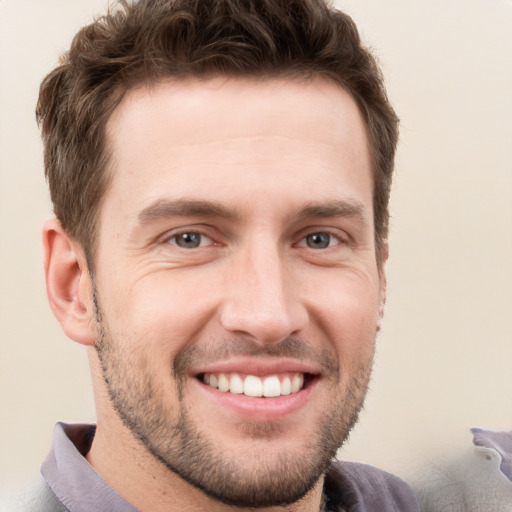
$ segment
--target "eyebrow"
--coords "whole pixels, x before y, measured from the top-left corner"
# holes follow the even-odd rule
[[[138,220],[141,225],[146,225],[174,217],[217,217],[232,220],[241,217],[236,210],[214,201],[209,201],[186,199],[173,200],[159,199],[142,210],[138,215]],[[360,203],[352,200],[335,200],[324,202],[308,202],[302,205],[296,212],[296,218],[300,220],[312,218],[346,217],[356,219],[364,225],[368,224],[364,206]]]
[[[170,200],[160,199],[143,209],[138,215],[139,224],[146,225],[173,217],[207,217],[217,217],[229,219],[233,219],[239,216],[235,210],[227,207],[217,202],[207,201],[182,199],[178,200]]]
[[[368,221],[365,208],[362,203],[347,199],[342,200],[334,200],[326,202],[313,202],[302,205],[297,212],[298,219],[315,218],[344,217],[353,218],[364,225],[368,225]]]

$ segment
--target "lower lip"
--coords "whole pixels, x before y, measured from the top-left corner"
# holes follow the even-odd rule
[[[227,410],[244,420],[262,422],[285,420],[306,406],[310,398],[312,391],[316,384],[316,380],[309,383],[307,387],[293,394],[276,397],[249,397],[242,394],[235,394],[228,392],[222,392],[215,388],[204,384],[198,380],[194,379],[201,392],[206,394],[208,399],[213,400],[222,408]]]

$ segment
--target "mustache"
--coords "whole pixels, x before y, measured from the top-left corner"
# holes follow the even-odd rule
[[[313,347],[303,339],[299,337],[287,337],[279,342],[262,344],[245,337],[239,337],[235,339],[225,339],[220,341],[212,340],[205,343],[198,341],[183,349],[176,357],[173,364],[174,375],[177,379],[184,378],[188,373],[190,369],[209,363],[239,357],[251,357],[262,359],[291,358],[315,364],[322,368],[327,375],[339,376],[340,366],[334,350],[329,350],[325,348],[318,349]]]

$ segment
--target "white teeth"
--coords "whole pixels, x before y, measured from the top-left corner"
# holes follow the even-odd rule
[[[304,380],[303,374],[296,374],[291,382],[291,393],[295,393],[299,391],[303,386]]]
[[[276,397],[281,395],[281,385],[278,376],[271,376],[273,377],[268,377],[264,379],[263,384],[263,396],[268,397]]]
[[[244,393],[246,396],[257,397],[261,397],[263,394],[263,385],[261,379],[255,376],[250,375],[245,378],[244,385]]]
[[[227,377],[223,374],[221,373],[218,378],[218,389],[221,391],[226,392],[230,390],[230,382]]]
[[[230,392],[236,394],[242,394],[244,391],[244,382],[241,377],[235,374],[231,376],[230,383]]]
[[[281,383],[281,394],[284,395],[289,395],[291,392],[291,381],[289,377],[285,377]]]
[[[211,387],[219,389],[222,392],[230,392],[234,394],[242,394],[252,397],[276,397],[296,393],[302,389],[304,385],[304,374],[298,372],[292,376],[285,375],[281,380],[277,375],[273,375],[263,378],[256,376],[248,375],[244,378],[237,374],[226,374],[222,373],[216,374],[210,374],[206,373],[203,377],[203,382]]]

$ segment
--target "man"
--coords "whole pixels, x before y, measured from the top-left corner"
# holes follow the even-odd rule
[[[45,146],[45,167],[56,217],[44,226],[45,266],[49,303],[68,337],[88,347],[97,411],[97,426],[57,425],[51,452],[41,468],[45,483],[24,501],[22,510],[115,511],[331,510],[384,511],[419,511],[415,496],[401,480],[371,467],[331,461],[356,422],[366,394],[385,297],[384,265],[387,257],[388,200],[397,135],[397,119],[387,100],[379,69],[362,45],[352,20],[318,0],[144,0],[134,3],[125,2],[77,34],[67,55],[42,83],[37,111]]]

